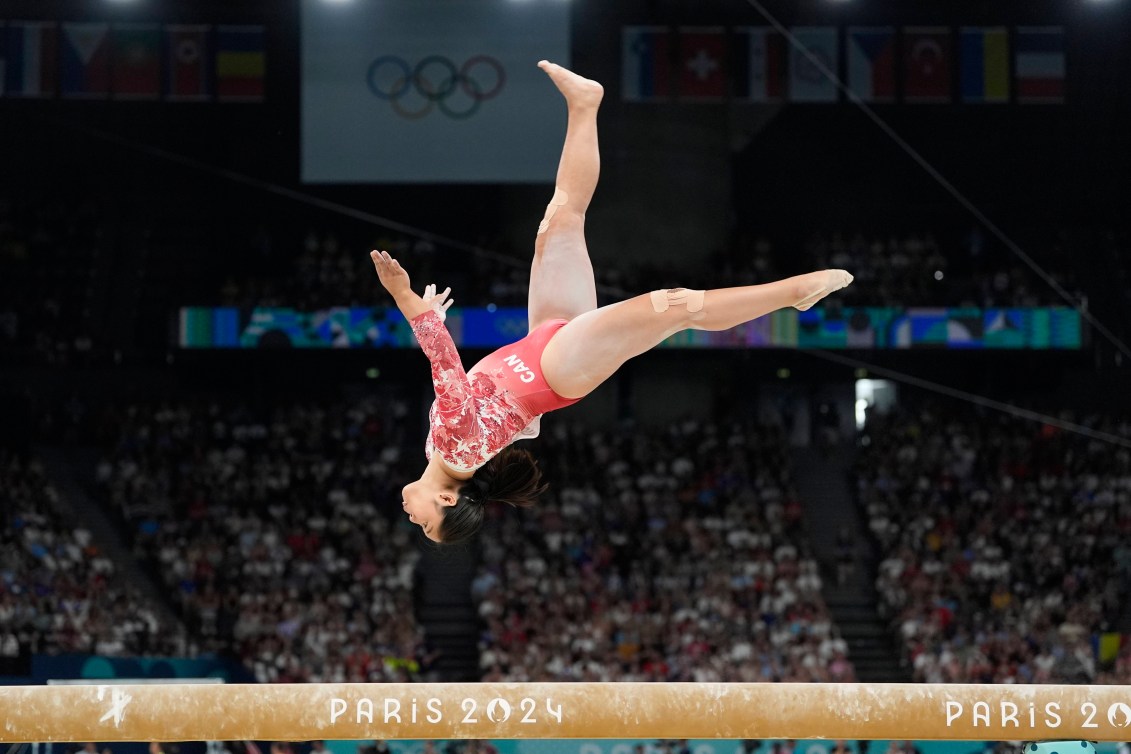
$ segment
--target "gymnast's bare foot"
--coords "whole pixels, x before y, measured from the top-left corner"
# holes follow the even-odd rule
[[[604,91],[602,85],[597,82],[583,77],[559,65],[543,60],[538,63],[539,68],[546,72],[566,99],[568,108],[597,108],[602,100]]]
[[[853,276],[844,270],[836,269],[828,269],[799,276],[796,293],[798,301],[792,306],[801,311],[805,311],[829,294],[846,287],[853,281]]]

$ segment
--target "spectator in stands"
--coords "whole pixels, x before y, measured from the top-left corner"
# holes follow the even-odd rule
[[[46,477],[42,463],[0,450],[0,489],[6,495],[0,553],[0,624],[5,630],[0,639],[5,656],[16,658],[38,652],[96,652],[110,656],[185,651],[185,638],[161,625],[149,603],[118,580],[113,563],[100,552],[89,531],[66,524],[59,493]]]
[[[540,440],[544,451],[579,472],[555,471],[551,491],[538,508],[518,521],[498,515],[489,518],[483,537],[483,565],[472,586],[486,627],[480,642],[483,680],[697,680],[702,681],[853,680],[845,642],[836,634],[820,596],[821,582],[815,562],[805,553],[799,530],[785,522],[778,500],[794,498],[780,432],[772,428],[688,422],[661,432],[642,433],[632,426],[613,433],[560,429]]]
[[[205,649],[232,652],[242,657],[262,682],[412,680],[426,672],[431,656],[412,617],[412,573],[417,554],[406,523],[391,523],[371,501],[385,499],[403,477],[399,451],[405,406],[399,400],[371,398],[332,405],[299,404],[260,416],[244,406],[165,404],[106,412],[104,433],[117,437],[117,448],[98,465],[99,493],[130,523],[138,554],[155,565]]]
[[[1131,511],[1123,502],[1131,481],[1131,457],[1118,446],[1020,420],[930,405],[918,410],[902,410],[870,422],[857,470],[858,497],[883,554],[876,586],[903,642],[914,679],[929,682],[1056,682],[1091,683],[1119,669],[1118,659],[1101,670],[1093,639],[1118,624],[1122,578],[1114,554],[1122,532],[1131,527]],[[1131,421],[1107,417],[1089,423],[1112,434],[1131,439]]]

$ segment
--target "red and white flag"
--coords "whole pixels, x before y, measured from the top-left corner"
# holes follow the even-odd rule
[[[727,78],[726,71],[726,39],[723,27],[679,27],[679,50],[678,99],[686,101],[721,101],[726,93]]]
[[[167,48],[165,97],[171,101],[205,101],[212,97],[211,57],[209,47],[209,25],[166,25]]]
[[[903,30],[904,101],[920,103],[943,103],[951,101],[952,95],[953,48],[951,30],[945,27],[908,27]]]

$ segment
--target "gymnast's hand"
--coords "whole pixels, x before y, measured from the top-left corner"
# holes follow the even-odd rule
[[[395,298],[403,295],[407,292],[411,292],[411,284],[408,274],[395,259],[391,257],[387,251],[379,251],[373,250],[371,256],[381,283],[390,294]]]
[[[412,320],[429,311],[436,311],[442,320],[446,315],[447,307],[451,305],[451,301],[444,302],[451,290],[446,290],[439,296],[435,296],[435,285],[430,286],[426,294],[430,297],[426,300],[412,291],[409,276],[396,260],[385,251],[372,251],[371,255],[381,283],[393,297],[398,307],[407,320]]]
[[[431,309],[437,313],[441,321],[446,320],[446,312],[453,305],[453,300],[448,298],[451,292],[451,288],[447,287],[444,291],[436,295],[436,284],[429,284],[425,289],[422,299],[423,302],[431,307]]]

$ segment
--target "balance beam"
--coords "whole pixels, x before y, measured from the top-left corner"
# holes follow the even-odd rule
[[[0,742],[81,742],[236,740],[302,741],[320,739],[527,739],[595,738],[1015,740],[1081,739],[1118,742],[1131,738],[1131,688],[1124,686],[876,684],[576,683],[170,685],[113,685],[0,687]]]

